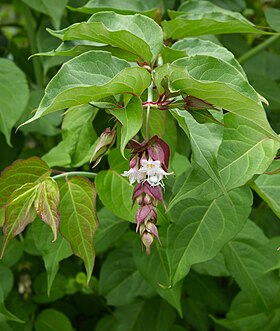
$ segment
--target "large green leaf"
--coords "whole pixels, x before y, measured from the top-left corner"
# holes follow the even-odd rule
[[[44,96],[34,117],[29,120],[25,124],[30,122],[46,114],[62,109],[84,104],[113,95],[123,93],[127,93],[135,95],[141,95],[146,88],[150,85],[150,75],[146,69],[138,67],[129,67],[129,63],[114,57],[109,53],[101,51],[89,51],[66,62],[50,82],[47,87]]]
[[[162,31],[158,24],[148,17],[137,14],[135,15],[122,15],[112,12],[103,12],[92,15],[91,18],[86,22],[76,23],[65,29],[58,31],[49,30],[50,33],[64,41],[67,40],[86,40],[111,45],[127,51],[128,52],[137,55],[140,62],[147,62],[154,61],[160,52],[163,45],[163,36]]]
[[[32,225],[32,232],[35,244],[36,247],[41,254],[44,261],[45,266],[47,273],[48,295],[50,295],[51,288],[54,280],[59,268],[59,263],[64,259],[72,255],[72,251],[69,243],[59,234],[56,241],[52,242],[53,235],[51,229],[47,225],[40,221],[40,222],[36,220]]]
[[[72,331],[73,329],[70,321],[67,317],[66,315],[59,311],[54,309],[45,309],[38,315],[35,321],[35,330],[38,331],[51,331],[55,330],[68,331]]]
[[[137,208],[136,204],[133,208],[132,203],[132,198],[133,188],[126,179],[122,177],[114,171],[109,170],[99,172],[95,180],[97,193],[104,206],[114,213],[114,214],[122,219],[132,222],[135,222],[135,213]]]
[[[122,248],[112,251],[102,265],[100,272],[99,287],[100,294],[106,297],[108,305],[121,306],[131,303],[138,297],[144,297],[151,296],[155,292],[143,278],[137,269],[134,262],[133,257],[132,245],[128,244]]]
[[[84,262],[87,273],[87,281],[91,280],[90,279],[94,264],[95,256],[93,241],[94,234],[98,225],[95,203],[96,197],[95,188],[89,180],[81,177],[73,177],[60,186],[61,199],[60,208],[61,219],[60,220],[60,232],[70,243],[73,251],[77,256],[81,257]]]
[[[3,227],[4,238],[3,240],[1,254],[0,258],[2,258],[8,242],[15,236],[21,233],[25,228],[28,224],[33,222],[36,216],[36,212],[33,205],[34,201],[36,197],[36,192],[40,184],[28,183],[22,186],[11,194],[10,198],[9,198],[5,207],[5,219]]]
[[[280,312],[279,307],[268,312],[264,311],[262,308],[249,298],[245,292],[241,291],[234,299],[232,303],[231,307],[225,319],[215,320],[216,323],[221,325],[229,329],[234,331],[238,330],[255,331],[257,330],[274,331],[278,329],[280,324]]]
[[[0,130],[4,135],[8,144],[11,145],[10,136],[12,128],[16,125],[23,113],[27,104],[29,96],[29,92],[28,87],[24,73],[11,61],[0,57]]]
[[[265,311],[269,312],[273,308],[279,306],[279,293],[280,289],[278,280],[275,274],[267,271],[277,263],[277,252],[268,245],[268,240],[263,234],[259,234],[260,230],[253,222],[248,221],[246,225],[236,237],[224,246],[223,251],[226,264],[231,274],[244,292],[253,300],[260,305]]]
[[[158,0],[141,1],[137,0],[90,0],[82,7],[76,8],[70,7],[70,9],[86,13],[92,14],[96,12],[113,10],[113,11],[124,14],[130,13],[131,14],[140,12],[145,15],[150,16],[154,16],[158,10],[159,4],[160,6],[160,1]]]
[[[25,160],[18,160],[13,163],[9,166],[1,173],[0,180],[0,207],[4,206],[7,202],[9,198],[12,193],[23,185],[28,183],[32,183],[39,182],[43,180],[50,175],[50,170],[46,163],[37,157],[32,157]]]
[[[34,203],[35,208],[39,216],[45,223],[51,227],[54,237],[53,241],[57,240],[57,235],[59,224],[60,216],[58,207],[60,198],[59,189],[56,181],[49,177],[44,180],[37,188],[37,192],[36,197]]]
[[[183,58],[177,60],[171,65],[167,64],[157,68],[155,75],[155,81],[159,90],[162,91],[161,82],[165,76],[169,77],[171,90],[177,91],[181,91],[206,101],[209,103],[229,111],[247,120],[249,125],[254,124],[258,126],[260,131],[264,132],[267,136],[279,141],[280,139],[271,128],[267,120],[265,112],[262,106],[258,95],[239,71],[228,63],[220,59],[202,55],[195,55],[197,56]]]
[[[68,2],[68,0],[62,0],[58,1],[54,0],[23,0],[23,2],[27,4],[29,6],[37,11],[45,14],[51,17],[52,20],[55,28],[59,28],[61,18],[63,14],[64,9]]]
[[[244,225],[250,212],[252,197],[250,190],[246,187],[233,190],[228,193],[232,202],[232,206],[224,196],[222,196],[211,201],[198,201],[191,199],[184,200],[177,204],[172,210],[171,218],[175,221],[168,230],[167,253],[171,270],[171,275],[172,283],[175,284],[182,279],[189,272],[190,268],[193,264],[209,260],[215,256],[223,246],[239,232]]]
[[[253,23],[244,18],[240,13],[230,11],[217,6],[208,1],[199,1],[191,0],[183,3],[178,9],[178,11],[170,11],[169,13],[172,19],[171,21],[164,21],[162,24],[167,38],[178,39],[187,37],[211,34],[240,33],[267,33],[256,28]]]
[[[280,173],[275,173],[277,174],[270,174],[272,175],[266,174],[260,175],[251,186],[257,193],[269,206],[278,217],[279,219],[280,217],[280,203],[279,199],[280,187]],[[279,168],[279,163],[278,161],[274,161],[271,166],[270,169],[272,171]]]
[[[142,100],[138,97],[132,97],[125,108],[115,109],[110,111],[122,124],[121,134],[120,151],[125,159],[124,150],[128,142],[140,131],[142,124],[142,115],[143,111],[142,106]]]

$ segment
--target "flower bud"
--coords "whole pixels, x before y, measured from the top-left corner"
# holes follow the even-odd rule
[[[150,247],[152,244],[154,240],[154,236],[150,233],[146,231],[145,231],[141,237],[142,243],[145,245],[146,249],[146,254],[149,255],[150,253]]]
[[[110,128],[106,128],[101,134],[97,141],[97,143],[90,162],[95,162],[93,166],[93,168],[98,165],[101,160],[103,156],[114,143],[116,138],[116,130],[112,130],[112,132]]]

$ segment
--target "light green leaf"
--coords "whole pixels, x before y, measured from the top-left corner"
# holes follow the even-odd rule
[[[29,92],[28,87],[24,73],[11,61],[0,57],[0,132],[3,133],[8,144],[11,146],[10,136],[12,128],[16,125],[23,113],[27,104],[29,96]]]
[[[280,218],[280,199],[279,201],[280,193],[280,173],[275,173],[277,174],[270,174],[272,175],[266,174],[260,175],[251,186],[256,192],[269,206],[276,215]],[[272,163],[272,164],[269,170],[272,171],[279,168],[279,164],[277,160]]]
[[[72,255],[72,251],[69,243],[59,234],[57,240],[54,242],[52,242],[52,231],[47,225],[42,222],[36,220],[32,225],[32,231],[34,239],[35,245],[38,250],[41,254],[44,261],[45,266],[47,273],[47,280],[48,286],[47,290],[49,296],[50,294],[51,288],[54,280],[59,269],[59,263],[64,259]]]
[[[129,63],[114,57],[109,53],[100,51],[89,51],[66,62],[50,82],[46,88],[45,96],[42,100],[36,113],[33,118],[23,124],[26,124],[46,114],[62,109],[84,104],[104,98],[112,95],[116,95],[122,93],[127,93],[135,95],[141,95],[146,88],[150,85],[150,75],[146,69],[138,67],[129,67]]]
[[[0,207],[4,206],[7,202],[11,194],[25,184],[39,182],[43,180],[49,176],[51,171],[45,162],[41,160],[37,157],[32,157],[25,160],[18,160],[13,163],[4,170],[1,174],[0,179]]]
[[[209,260],[215,256],[223,246],[239,232],[244,225],[250,212],[252,197],[250,190],[246,187],[230,191],[229,195],[232,201],[232,206],[224,196],[222,196],[211,201],[198,201],[191,199],[183,200],[172,209],[171,219],[175,221],[170,226],[168,231],[167,252],[171,273],[172,284],[175,284],[186,276],[193,264],[203,262]]]
[[[162,31],[159,25],[151,19],[145,16],[139,14],[133,15],[123,15],[112,12],[101,12],[93,15],[90,18],[87,22],[76,23],[65,29],[58,31],[49,30],[50,33],[64,41],[69,40],[86,40],[110,45],[125,50],[130,53],[137,55],[140,62],[147,62],[154,61],[160,52],[163,45],[163,36]]]
[[[12,321],[20,323],[24,323],[24,321],[23,321],[13,314],[7,310],[7,309],[4,304],[4,294],[1,286],[0,289],[0,323],[8,321]]]
[[[37,11],[47,15],[50,16],[53,22],[55,28],[59,28],[60,24],[60,21],[64,11],[64,9],[68,2],[68,0],[62,0],[58,1],[54,0],[23,0],[24,4],[25,3],[30,7]]]
[[[60,222],[60,232],[69,242],[74,253],[81,258],[84,262],[87,273],[87,282],[89,282],[94,265],[95,253],[93,243],[93,239],[98,223],[95,204],[96,198],[95,186],[88,180],[81,177],[73,177],[60,186],[61,199],[60,208],[61,217]]]
[[[230,276],[230,274],[225,264],[224,256],[220,251],[214,258],[205,262],[199,263],[192,266],[192,268],[195,272],[206,275],[217,277],[226,277]]]
[[[144,297],[151,296],[155,292],[143,278],[140,273],[136,268],[132,255],[132,249],[131,245],[127,245],[122,248],[112,251],[108,256],[102,265],[100,272],[99,287],[100,294],[106,297],[107,303],[108,305],[121,306],[131,303],[138,297]]]
[[[122,177],[114,171],[110,170],[99,172],[95,179],[96,189],[99,197],[104,206],[114,213],[114,214],[122,219],[135,223],[135,214],[137,207],[136,205],[132,206],[132,198],[133,188],[126,179]],[[114,193],[118,191],[118,194]]]
[[[133,97],[126,106],[126,107],[118,109],[114,109],[110,111],[121,123],[122,125],[121,131],[121,135],[120,150],[124,158],[126,158],[124,152],[125,148],[127,144],[138,132],[141,128],[142,124],[142,100],[138,97]]]
[[[59,311],[54,309],[45,309],[38,315],[35,321],[35,330],[38,331],[51,331],[55,330],[68,331],[73,331],[72,326],[70,321],[66,316],[66,315]]]
[[[275,8],[270,7],[265,10],[265,16],[268,23],[274,30],[280,32],[280,10],[276,8]]]
[[[263,234],[261,238],[258,232],[261,230],[252,222],[248,221],[247,223],[240,233],[235,238],[225,245],[222,251],[224,255],[226,264],[231,274],[244,292],[254,301],[260,305],[264,310],[268,312],[274,307],[279,306],[279,293],[280,289],[278,280],[275,274],[267,271],[277,263],[277,252],[268,245],[268,240]]]
[[[191,0],[183,3],[178,9],[178,11],[168,11],[171,17],[171,21],[164,21],[162,24],[164,30],[167,38],[178,39],[195,36],[211,34],[240,33],[261,33],[265,34],[266,32],[256,28],[253,23],[244,18],[240,13],[230,11],[217,6],[208,1],[199,1]]]
[[[249,125],[254,124],[258,126],[260,131],[264,132],[267,136],[279,141],[280,139],[271,128],[267,120],[265,112],[262,106],[258,95],[241,73],[228,63],[222,60],[207,56],[197,55],[192,57],[188,57],[176,60],[173,64],[158,67],[155,74],[155,81],[157,86],[160,91],[162,90],[161,83],[163,78],[166,76],[170,79],[170,86],[172,91],[181,91],[198,98],[202,99],[211,104],[229,111],[247,120]]]
[[[33,206],[34,201],[36,197],[36,192],[38,188],[39,184],[27,183],[22,186],[12,193],[5,207],[5,221],[3,227],[3,232],[4,236],[3,240],[1,253],[0,258],[2,258],[8,242],[14,237],[22,232],[28,224],[33,222],[36,216],[36,212]]]
[[[47,225],[51,227],[54,237],[53,241],[57,240],[57,235],[59,224],[60,217],[58,208],[59,202],[60,197],[59,190],[57,183],[53,179],[49,177],[39,184],[37,191],[36,197],[34,203],[35,208],[39,216]]]

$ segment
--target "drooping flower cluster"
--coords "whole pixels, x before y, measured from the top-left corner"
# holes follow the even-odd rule
[[[133,202],[137,201],[139,208],[136,213],[136,232],[140,232],[141,239],[146,248],[146,253],[150,255],[150,249],[155,237],[160,241],[156,225],[158,216],[157,209],[158,200],[165,206],[162,194],[163,182],[163,178],[173,173],[167,173],[170,154],[169,146],[161,139],[154,135],[149,141],[145,141],[141,143],[133,140],[130,144],[133,156],[130,161],[130,169],[122,174],[123,176],[128,177],[131,185],[137,182],[137,184],[134,189],[132,198]]]

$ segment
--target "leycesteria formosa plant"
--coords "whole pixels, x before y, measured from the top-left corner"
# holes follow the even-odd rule
[[[279,237],[274,238],[267,224],[280,215],[280,180],[278,160],[274,160],[280,146],[280,137],[271,127],[264,108],[268,106],[265,97],[272,97],[272,108],[276,111],[278,81],[269,88],[265,86],[280,77],[278,65],[274,71],[268,64],[279,63],[278,48],[242,68],[232,52],[223,46],[223,41],[238,53],[243,64],[255,54],[278,43],[279,32],[258,27],[242,15],[245,1],[98,1],[88,1],[83,7],[71,8],[75,1],[60,1],[50,10],[50,2],[21,0],[25,17],[32,17],[30,10],[39,11],[26,26],[33,52],[34,76],[38,80],[30,82],[31,96],[20,96],[28,88],[24,75],[7,59],[0,60],[0,119],[0,129],[9,145],[12,128],[18,126],[19,140],[25,140],[19,159],[3,170],[0,179],[0,224],[3,228],[1,257],[18,240],[13,238],[19,234],[24,263],[16,269],[33,277],[27,256],[41,253],[47,273],[36,281],[34,302],[53,303],[59,296],[52,298],[52,284],[59,290],[62,270],[67,270],[62,278],[69,279],[71,273],[76,273],[63,290],[67,298],[79,291],[85,295],[104,296],[109,307],[104,308],[104,298],[96,300],[102,303],[96,310],[105,316],[95,330],[211,330],[221,327],[236,331],[280,330],[279,242]],[[3,303],[5,296],[0,284],[0,324],[16,317],[8,313]],[[25,315],[32,327],[39,308]],[[63,17],[63,29],[59,29],[63,9],[72,11]],[[43,282],[47,282],[46,298],[40,293]],[[54,29],[50,29],[49,21],[41,15],[50,15]],[[279,224],[274,221],[275,235],[280,233]],[[40,27],[36,33],[29,30],[36,26],[36,18]],[[273,10],[267,21],[272,21],[277,13]],[[34,324],[36,331],[40,331],[40,320]],[[38,102],[45,82],[47,82],[42,99]],[[74,254],[83,260],[83,266],[78,259],[70,258]],[[257,44],[261,45],[247,53],[247,49]],[[265,209],[269,216],[257,216]],[[26,280],[28,296],[33,295]],[[272,27],[279,31],[279,20]],[[94,260],[98,258],[98,268],[94,269]],[[22,28],[20,20],[13,29]],[[22,38],[21,31],[14,40]],[[13,77],[15,84],[8,86]],[[250,2],[250,12],[255,5]],[[249,82],[256,83],[256,90]],[[22,65],[22,59],[14,58]]]

